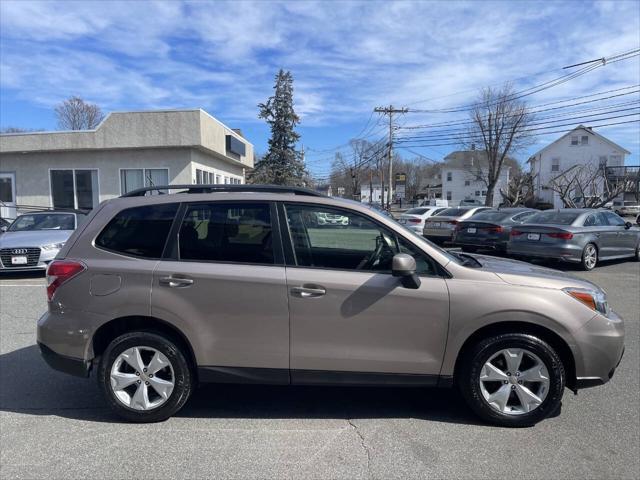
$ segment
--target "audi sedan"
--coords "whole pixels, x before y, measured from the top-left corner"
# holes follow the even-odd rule
[[[443,211],[447,207],[427,206],[421,207],[411,208],[399,216],[398,222],[419,234],[422,234],[425,224],[425,220]]]
[[[21,215],[7,228],[5,233],[0,238],[0,272],[17,271],[32,271],[45,270],[47,266],[55,257],[59,251],[84,217],[84,214],[72,212],[45,211],[47,212],[35,212]]]
[[[507,246],[512,228],[523,223],[538,211],[526,208],[502,208],[504,209],[488,210],[482,211],[457,224],[453,244],[460,247],[463,251],[472,253],[478,250],[486,249],[506,254]]]
[[[610,260],[624,258],[640,260],[640,230],[614,213],[607,210],[581,209],[565,209],[563,210],[551,210],[540,212],[531,217],[523,225],[512,228],[508,249],[510,255],[518,257],[553,259],[577,263],[585,270],[592,270],[602,260]]]
[[[447,208],[426,220],[423,231],[423,235],[430,240],[436,243],[447,243],[452,241],[458,223],[467,219],[479,212],[490,209],[490,207],[455,207],[451,208]]]

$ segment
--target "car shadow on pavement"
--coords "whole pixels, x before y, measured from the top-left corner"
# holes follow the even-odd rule
[[[12,272],[0,272],[0,280],[10,280],[25,279],[29,279],[44,278],[46,273],[44,269],[39,271]]]
[[[175,416],[191,418],[311,419],[396,418],[411,418],[459,424],[482,424],[467,407],[457,391],[452,389],[385,387],[267,386],[257,385],[207,384],[199,387],[185,407]],[[53,370],[42,360],[38,347],[33,345],[0,355],[0,411],[34,415],[56,416],[85,421],[116,423],[122,421],[109,410],[99,391],[94,375],[87,379],[70,376]]]

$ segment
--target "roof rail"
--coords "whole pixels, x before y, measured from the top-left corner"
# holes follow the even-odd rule
[[[143,187],[123,194],[120,198],[145,196],[149,192],[158,192],[158,194],[167,194],[169,190],[183,190],[175,193],[208,193],[231,192],[252,192],[275,193],[288,193],[298,195],[325,197],[326,195],[308,188],[287,186],[271,185],[235,185],[207,184],[203,185],[187,184],[181,184],[177,185],[162,185]]]

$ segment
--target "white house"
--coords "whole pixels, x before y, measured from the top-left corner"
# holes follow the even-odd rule
[[[94,130],[16,133],[0,135],[0,215],[13,219],[22,206],[92,209],[100,202],[143,186],[169,184],[227,184],[244,183],[245,174],[254,167],[253,145],[237,130],[231,129],[201,109],[160,111],[110,113]]]
[[[487,186],[483,179],[486,173],[488,165],[485,152],[477,150],[470,150],[466,151],[455,151],[445,157],[442,166],[441,180],[442,184],[442,198],[448,200],[449,205],[457,206],[462,200],[476,200],[484,204],[487,192]],[[494,190],[493,206],[497,207],[504,201],[500,192],[500,188],[507,188],[512,168],[517,168],[517,164],[514,159],[507,158],[502,168],[500,176]]]
[[[371,184],[367,183],[361,185],[360,194],[360,201],[363,203],[382,203],[382,187],[379,182]],[[385,193],[384,198],[385,204],[387,201],[388,186],[385,183],[384,188]]]
[[[586,166],[593,169],[604,167],[609,169],[622,168],[625,162],[625,156],[630,154],[630,152],[586,126],[580,125],[574,129],[538,151],[528,161],[534,178],[534,195],[542,201],[553,204],[554,208],[562,208],[563,204],[557,192],[553,192],[549,187],[550,181],[572,168],[578,166]],[[598,195],[603,192],[593,191],[591,195]]]

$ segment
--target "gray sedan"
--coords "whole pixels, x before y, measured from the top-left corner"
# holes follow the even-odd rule
[[[614,213],[606,210],[582,209],[565,209],[540,212],[530,218],[522,225],[512,229],[507,251],[512,256],[554,259],[578,263],[586,270],[592,270],[600,260],[609,260],[623,258],[634,258],[640,261],[640,230]]]
[[[55,257],[60,249],[86,215],[72,212],[46,211],[30,213],[18,216],[14,222],[9,226],[0,238],[0,272],[45,270],[47,266]]]
[[[484,210],[457,224],[453,242],[453,246],[460,246],[464,252],[474,252],[481,249],[487,249],[499,252],[505,253],[512,228],[521,224],[539,211],[526,208],[503,208],[499,209]]]

